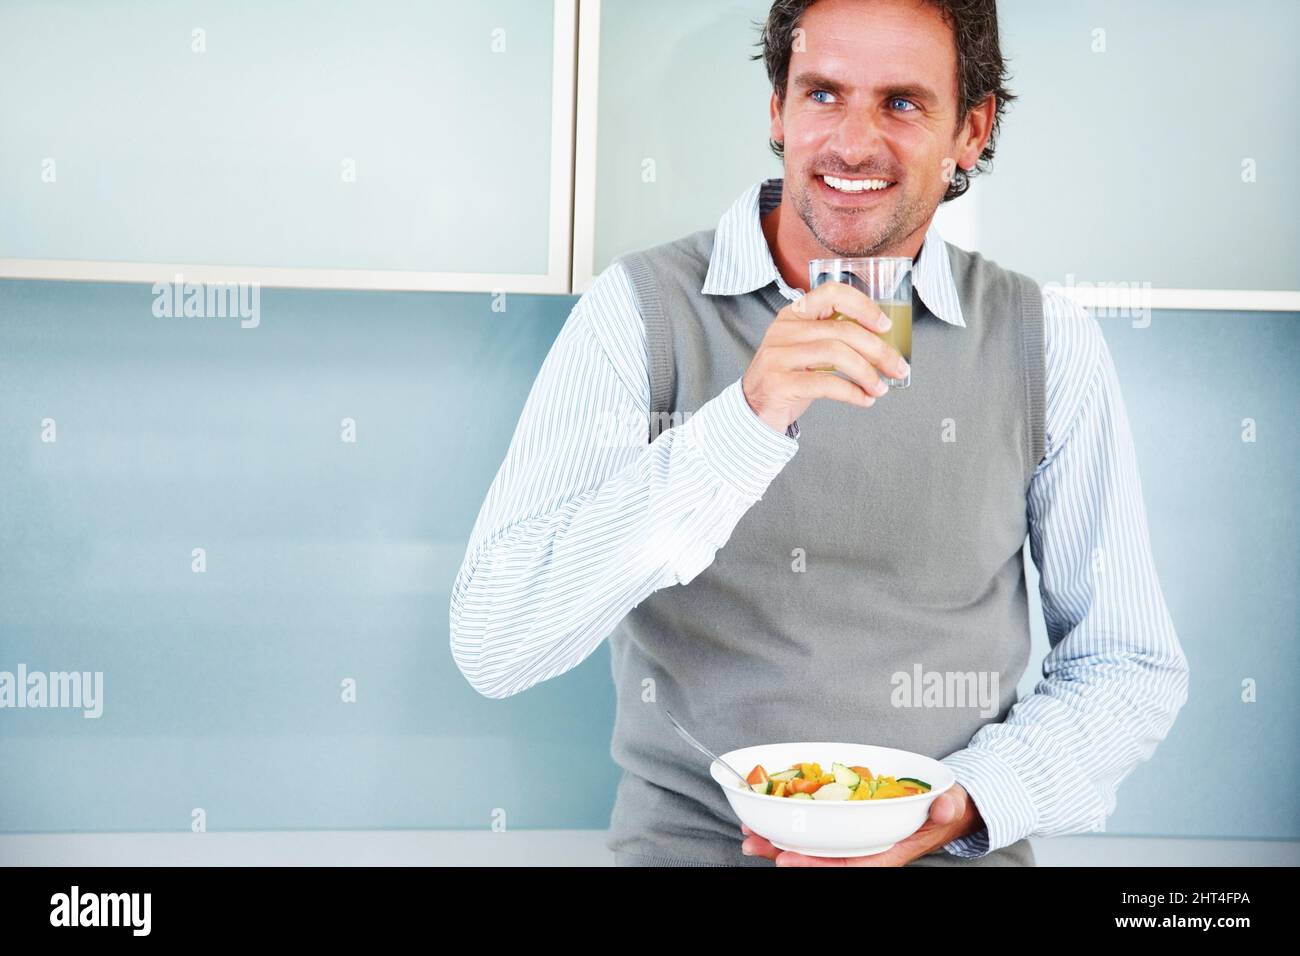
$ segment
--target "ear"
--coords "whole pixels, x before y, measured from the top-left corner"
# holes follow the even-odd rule
[[[778,142],[783,142],[784,138],[781,109],[775,89],[771,94],[770,103],[770,116],[771,120],[770,129],[770,135],[772,139]]]
[[[995,95],[990,93],[983,102],[971,110],[956,138],[956,163],[962,169],[968,171],[976,165],[991,134],[996,105]]]

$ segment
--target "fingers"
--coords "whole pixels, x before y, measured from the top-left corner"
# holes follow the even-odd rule
[[[885,851],[875,854],[857,857],[831,858],[809,856],[791,851],[783,851],[775,861],[777,866],[823,866],[858,867],[902,867],[918,855],[904,843],[899,843]]]
[[[800,370],[773,374],[783,393],[800,401],[827,398],[865,407],[875,404],[876,397],[868,393],[857,383],[828,372]]]
[[[773,323],[766,343],[769,349],[775,349],[834,341],[845,343],[866,361],[889,377],[906,377],[907,369],[902,356],[894,346],[856,322],[842,321]],[[800,361],[807,352],[789,353],[781,363],[791,369],[826,363],[819,361]]]
[[[910,861],[906,854],[895,847],[883,852],[866,856],[844,859],[844,865],[854,867],[900,867],[905,865]]]
[[[904,844],[897,844],[884,852],[867,856],[848,858],[832,858],[811,856],[789,850],[780,850],[742,823],[741,830],[745,838],[742,842],[742,853],[772,859],[777,866],[825,867],[902,866],[911,860]]]
[[[879,397],[888,391],[888,386],[875,366],[860,352],[843,340],[831,338],[815,340],[785,347],[789,350],[787,355],[781,356],[782,360],[788,362],[793,369],[800,370],[829,366],[847,376],[869,395]]]
[[[758,856],[774,860],[782,852],[763,837],[755,833],[742,823],[741,829],[746,838],[742,841],[741,852],[750,856]]]
[[[882,379],[907,377],[909,368],[895,346],[880,337],[888,329],[888,319],[866,294],[844,283],[825,283],[780,311],[768,329],[744,377],[744,391],[751,408],[777,430],[804,411],[814,399],[827,398],[860,406],[870,406],[890,389]],[[817,321],[836,315],[843,321]]]
[[[777,346],[771,349],[770,359],[773,363],[775,376],[786,376],[785,381],[788,386],[800,389],[796,394],[801,398],[831,397],[856,402],[860,396],[836,383],[838,376],[832,375],[808,380],[807,373],[837,371],[848,377],[862,395],[878,398],[888,392],[888,386],[875,366],[860,353],[842,341],[833,338],[786,346]]]
[[[841,282],[826,282],[804,295],[778,314],[778,319],[783,315],[790,319],[801,320],[815,320],[830,319],[837,314],[855,320],[864,327],[878,333],[887,331],[890,326],[890,320],[873,300],[860,290]]]
[[[930,821],[936,824],[947,824],[955,820],[959,812],[957,800],[951,794],[943,793],[936,798],[931,805],[929,816]]]
[[[848,860],[841,858],[830,858],[810,856],[793,851],[783,851],[775,860],[776,866],[819,867],[840,867],[848,865]]]

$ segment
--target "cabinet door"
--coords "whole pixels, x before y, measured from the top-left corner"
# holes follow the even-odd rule
[[[171,280],[176,271],[195,281],[248,281],[274,285],[427,290],[567,292],[569,276],[575,0],[488,0],[399,0],[227,3],[198,0],[136,0],[130,3],[10,1],[0,5],[0,276],[144,281]]]
[[[721,215],[755,181],[783,177],[783,163],[769,150],[771,87],[760,54],[761,29],[771,9],[771,0],[659,0],[649,3],[608,0],[585,0],[581,3],[573,288],[579,294],[618,255],[716,226]],[[941,206],[937,221],[946,238],[969,246],[971,201],[965,198]]]
[[[1156,308],[1300,310],[1300,181],[1290,174],[1289,158],[1300,150],[1300,115],[1288,98],[1300,85],[1300,63],[1289,46],[1300,29],[1300,5],[1290,0],[1245,0],[1231,7],[1208,0],[1072,0],[1068,3],[1004,0],[998,4],[1003,47],[1017,98],[1004,119],[992,172],[975,178],[966,197],[939,206],[936,221],[945,238],[1063,289],[1089,305],[1129,303]],[[782,175],[782,164],[767,151],[769,83],[760,61],[751,61],[769,0],[662,0],[654,4],[583,0],[579,58],[579,105],[575,191],[574,292],[581,292],[615,256],[715,225],[720,214],[754,180]]]
[[[993,259],[1069,289],[1088,304],[1102,304],[1108,293],[1147,290],[1151,307],[1300,310],[1300,183],[1294,175],[1294,158],[1300,150],[1300,113],[1293,102],[1300,75],[1294,44],[1300,33],[1300,5],[1290,0],[1242,0],[1231,5],[1205,0],[1074,0],[1070,3],[1000,0],[1003,52],[1010,59],[1012,89],[1020,96],[1007,113],[992,174],[978,180],[980,249]]]
[[[767,149],[769,86],[761,61],[750,61],[758,34],[751,21],[763,22],[771,5],[767,0],[663,0],[653,3],[582,0],[578,146],[575,204],[574,292],[580,292],[618,255],[716,225],[719,217],[745,188],[761,178],[781,176],[781,162]]]

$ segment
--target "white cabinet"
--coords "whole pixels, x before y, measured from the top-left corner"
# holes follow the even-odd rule
[[[1244,0],[1232,6],[1206,0],[1073,0],[1069,3],[1005,0],[998,3],[1003,53],[1008,58],[1016,100],[1006,114],[991,174],[975,178],[966,196],[940,207],[937,221],[945,238],[1065,290],[1086,305],[1144,305],[1150,308],[1300,311],[1300,182],[1290,168],[1300,146],[1300,116],[1291,99],[1300,82],[1300,63],[1291,47],[1300,27],[1300,5],[1291,0]],[[782,175],[782,164],[767,150],[769,86],[761,61],[750,60],[771,0],[660,0],[652,4],[613,0],[582,0],[573,289],[580,291],[617,255],[713,226],[732,200],[756,179]]]
[[[1292,100],[1300,84],[1300,63],[1293,48],[1300,31],[1300,5],[1290,0],[1245,0],[1232,4],[1195,0],[1074,0],[1070,3],[1043,3],[1039,0],[999,0],[1002,44],[1014,75],[1009,86],[1020,96],[1007,113],[991,175],[975,181],[979,248],[988,257],[1061,287],[1089,306],[1118,305],[1135,295],[1151,308],[1300,311],[1300,182],[1294,174],[1294,158],[1300,150],[1300,114]]]
[[[400,0],[212,4],[195,0],[135,0],[127,2],[7,0],[0,13],[0,276],[125,280],[245,281],[288,286],[475,291],[568,292],[569,277],[576,0],[491,0],[487,2]]]
[[[711,227],[745,187],[784,170],[768,148],[770,87],[756,46],[771,0],[384,0],[214,4],[200,0],[134,0],[130,2],[8,0],[0,4],[0,277],[216,281],[338,288],[579,293],[619,254]],[[1003,0],[998,9],[1016,100],[1005,119],[993,170],[937,215],[944,237],[1097,305],[1141,295],[1151,308],[1300,310],[1300,184],[1288,165],[1300,146],[1300,117],[1288,97],[1300,84],[1300,62],[1287,45],[1300,26],[1300,6],[1289,0],[1244,0],[1231,8],[1204,0],[1077,0],[1069,5]],[[1230,64],[1242,77],[1225,82],[1220,64]]]
[[[618,255],[713,226],[744,188],[762,178],[782,176],[782,163],[768,149],[770,86],[761,60],[751,60],[761,25],[770,9],[770,0],[659,0],[653,4],[611,0],[583,0],[581,6],[573,290],[580,293]]]

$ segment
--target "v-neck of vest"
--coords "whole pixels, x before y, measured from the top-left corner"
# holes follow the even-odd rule
[[[792,300],[787,299],[778,286],[774,279],[759,291],[767,303],[777,312],[789,305]]]

